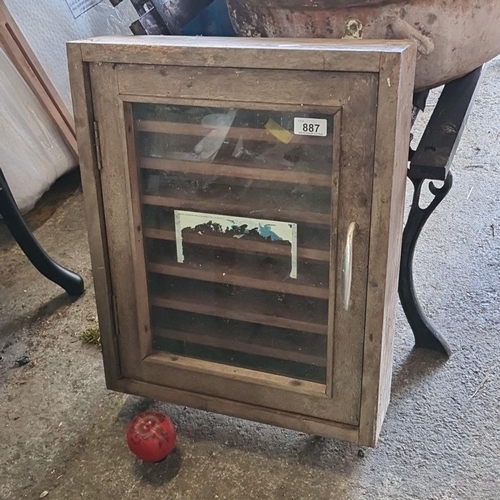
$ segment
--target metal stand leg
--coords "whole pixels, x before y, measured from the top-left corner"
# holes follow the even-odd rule
[[[414,334],[417,347],[423,347],[435,350],[449,356],[451,351],[447,343],[432,326],[422,310],[415,293],[413,279],[413,257],[418,238],[427,220],[451,189],[453,180],[449,172],[477,92],[480,86],[482,68],[478,68],[463,77],[446,84],[415,152],[410,150],[410,164],[408,176],[412,181],[415,189],[412,206],[404,232],[399,284],[399,294],[402,305]],[[443,188],[438,189],[431,183],[429,187],[434,199],[427,208],[421,209],[418,205],[424,180],[444,180]],[[414,119],[417,110],[424,110],[427,94],[422,93],[414,96]]]
[[[413,260],[416,244],[423,228],[430,216],[450,191],[453,183],[453,178],[451,172],[447,177],[442,188],[437,188],[431,181],[429,188],[435,199],[424,209],[419,208],[419,202],[424,179],[411,179],[414,186],[414,193],[411,210],[403,234],[402,255],[399,282],[399,294],[401,303],[414,334],[416,346],[435,350],[450,357],[451,349],[447,343],[428,320],[419,302],[415,292],[413,278]]]
[[[63,288],[70,296],[78,296],[82,294],[84,290],[84,283],[82,278],[78,275],[66,269],[59,265],[50,258],[35,239],[20,213],[3,173],[0,168],[0,213],[12,235],[28,258],[40,273]]]

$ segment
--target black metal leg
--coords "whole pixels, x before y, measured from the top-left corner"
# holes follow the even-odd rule
[[[84,283],[82,278],[78,275],[66,269],[59,265],[50,258],[36,240],[28,227],[19,211],[1,168],[0,170],[0,213],[12,235],[28,258],[40,273],[63,288],[70,296],[78,296],[82,294],[84,290]]]
[[[415,293],[413,277],[413,260],[415,248],[422,229],[430,216],[450,191],[453,183],[453,178],[451,172],[440,189],[431,182],[429,188],[435,199],[424,209],[419,207],[419,202],[424,179],[411,179],[414,186],[414,193],[411,210],[403,234],[402,254],[399,281],[399,294],[401,303],[409,323],[414,333],[416,347],[428,348],[449,356],[451,352],[449,345],[435,329],[429,321],[422,308]]]

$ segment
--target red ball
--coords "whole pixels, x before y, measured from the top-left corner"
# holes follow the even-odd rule
[[[148,410],[136,416],[127,427],[126,436],[128,445],[131,451],[140,459],[146,462],[158,462],[164,459],[174,450],[176,441],[176,431],[170,419],[160,412],[153,410]]]

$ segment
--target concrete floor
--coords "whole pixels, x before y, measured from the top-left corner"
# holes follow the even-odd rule
[[[378,448],[359,453],[358,447],[272,427],[113,393],[105,389],[100,353],[94,348],[82,346],[76,335],[97,321],[81,197],[74,177],[61,181],[28,218],[40,242],[58,261],[82,274],[88,286],[85,296],[73,302],[34,270],[0,224],[0,470],[0,500],[35,498],[48,491],[47,499],[239,499],[499,499],[500,445],[500,307],[499,297],[500,273],[500,59],[489,65],[484,83],[455,162],[455,187],[428,225],[418,247],[416,259],[417,288],[432,321],[447,337],[455,352],[448,363],[433,353],[413,350],[411,331],[399,309],[392,400]],[[170,414],[178,430],[178,451],[162,464],[142,465],[128,452],[123,431],[133,415],[151,406]],[[13,368],[15,359],[27,353],[33,362],[21,368]]]

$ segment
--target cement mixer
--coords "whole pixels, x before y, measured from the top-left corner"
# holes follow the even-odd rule
[[[296,38],[379,39],[413,39],[418,47],[418,58],[415,86],[415,90],[419,91],[434,87],[462,76],[500,54],[500,36],[498,30],[500,23],[500,0],[245,0],[218,0],[227,5],[233,27],[239,36],[250,36]],[[180,34],[183,26],[215,0],[130,0],[140,15],[140,20],[131,27],[136,34]],[[111,0],[116,5],[123,0]]]

